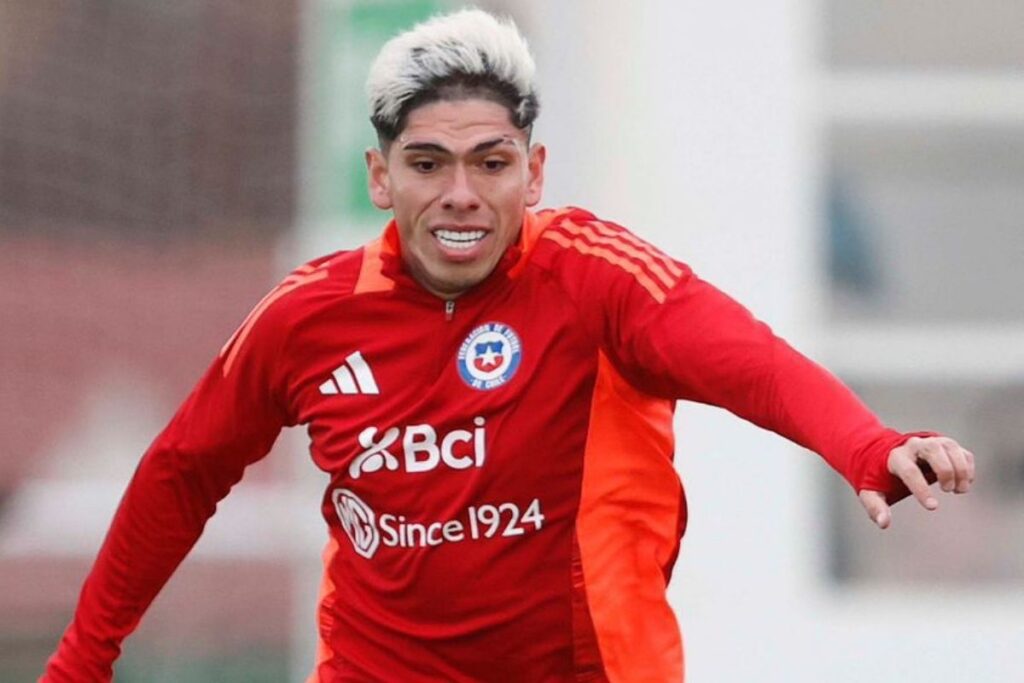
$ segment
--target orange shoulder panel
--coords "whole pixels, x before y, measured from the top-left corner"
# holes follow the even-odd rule
[[[509,271],[509,277],[517,277],[522,271],[529,259],[529,255],[546,229],[558,219],[571,213],[571,209],[546,209],[536,213],[529,211],[525,211],[523,223],[518,243],[521,254],[520,258]]]
[[[358,294],[382,291],[388,291],[394,288],[394,281],[383,274],[383,260],[382,255],[391,247],[384,237],[379,237],[363,247],[363,256],[358,277],[353,294]]]

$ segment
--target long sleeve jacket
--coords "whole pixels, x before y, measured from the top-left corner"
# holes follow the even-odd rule
[[[520,236],[488,279],[454,301],[442,301],[419,286],[404,269],[396,226],[362,248],[321,258],[294,271],[258,304],[142,459],[82,592],[77,611],[43,677],[48,681],[108,681],[123,640],[200,535],[207,520],[249,464],[266,455],[283,426],[304,425],[310,437],[312,461],[331,478],[320,504],[329,532],[319,610],[320,651],[310,681],[681,681],[683,661],[680,633],[664,592],[687,520],[684,491],[673,464],[673,410],[680,399],[717,405],[820,454],[857,490],[868,488],[901,495],[886,468],[887,454],[909,437],[887,428],[837,379],[790,347],[736,302],[630,232],[579,209],[526,213]]]

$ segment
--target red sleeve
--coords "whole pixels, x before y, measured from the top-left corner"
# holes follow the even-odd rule
[[[695,275],[689,267],[671,259],[619,226],[599,222],[584,212],[576,212],[551,226],[543,236],[565,247],[566,270],[574,271],[566,281],[602,340],[606,353],[634,386],[652,395],[695,401],[725,408],[742,418],[777,433],[823,456],[858,491],[866,488],[886,492],[892,502],[907,495],[906,487],[886,471],[888,453],[914,435],[932,435],[928,432],[904,434],[885,427],[853,393],[827,370],[800,354],[740,304]]]
[[[888,453],[914,435],[931,435],[923,432],[904,434],[884,426],[853,392],[828,371],[798,352],[734,300],[688,271],[660,306],[651,301],[618,322],[620,343],[617,358],[645,390],[722,407],[755,424],[775,432],[819,454],[858,491],[865,489],[880,490],[899,499],[908,493],[887,470]]]
[[[148,606],[198,539],[217,504],[242,476],[244,467],[267,454],[288,418],[277,397],[284,395],[272,373],[283,337],[282,326],[258,306],[220,354],[167,426],[144,455],[122,499],[94,565],[83,586],[75,614],[40,680],[50,682],[111,681],[113,663],[119,655],[122,640],[134,630]]]

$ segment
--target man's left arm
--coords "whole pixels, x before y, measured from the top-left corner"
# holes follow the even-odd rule
[[[618,320],[609,321],[608,333],[614,338],[609,350],[616,364],[638,387],[656,394],[719,406],[822,455],[854,488],[871,519],[882,529],[891,523],[889,505],[911,493],[925,509],[934,510],[939,504],[927,485],[936,479],[944,492],[967,493],[975,477],[974,456],[953,439],[931,432],[901,433],[887,427],[835,376],[791,347],[736,301],[701,279],[683,264],[675,264],[682,276],[659,302],[642,288],[627,284],[619,287]]]

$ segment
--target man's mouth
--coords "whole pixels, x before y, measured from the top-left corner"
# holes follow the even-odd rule
[[[480,242],[488,233],[484,230],[464,230],[436,229],[431,232],[445,249],[458,250],[469,250]]]

